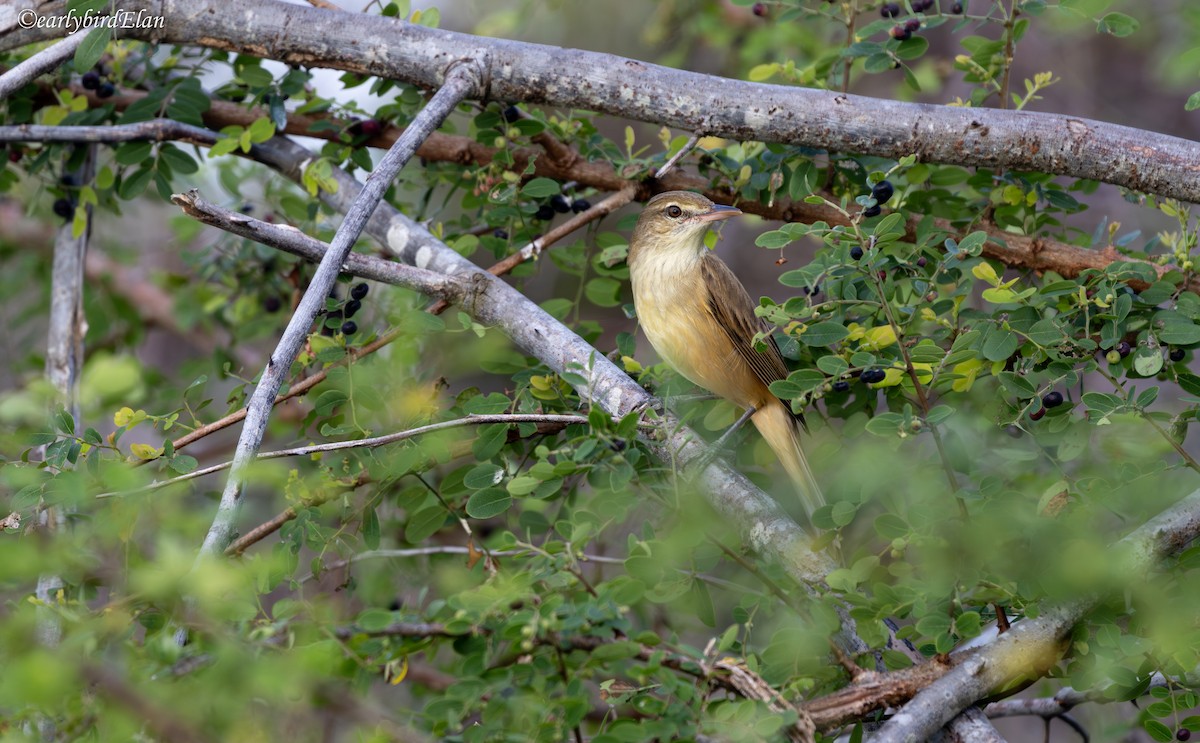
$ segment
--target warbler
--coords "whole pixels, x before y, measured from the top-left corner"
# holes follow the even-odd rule
[[[701,194],[677,191],[659,194],[649,200],[638,221],[630,242],[628,261],[637,316],[644,333],[660,356],[688,380],[744,409],[796,485],[809,516],[825,502],[801,446],[802,420],[768,388],[771,382],[785,378],[789,373],[775,340],[766,334],[761,352],[755,346],[754,337],[769,328],[763,319],[755,315],[755,304],[732,270],[705,246],[705,234],[715,222],[740,215],[740,209],[716,204]]]

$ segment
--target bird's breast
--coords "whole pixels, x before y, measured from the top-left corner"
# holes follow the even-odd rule
[[[631,281],[639,322],[648,340],[662,358],[688,380],[743,407],[751,405],[760,406],[766,389],[754,376],[737,352],[725,331],[715,319],[709,307],[709,296],[700,270],[699,255],[690,261],[668,255],[643,256],[631,269]]]

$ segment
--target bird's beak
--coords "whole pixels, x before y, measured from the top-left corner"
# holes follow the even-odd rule
[[[691,221],[702,222],[710,222],[728,219],[742,214],[741,210],[734,207],[714,204],[709,211],[694,216]]]

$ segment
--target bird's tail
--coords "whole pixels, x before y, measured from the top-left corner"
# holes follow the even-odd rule
[[[801,422],[794,416],[782,401],[775,399],[754,413],[751,419],[785,468],[800,494],[810,523],[813,512],[825,504],[824,496],[810,469],[800,442]]]

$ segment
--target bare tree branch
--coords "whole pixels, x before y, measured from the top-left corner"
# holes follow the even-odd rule
[[[1016,623],[993,642],[964,660],[918,693],[885,724],[873,739],[877,743],[895,743],[925,740],[961,711],[1017,676],[1043,675],[1057,663],[1066,649],[1064,641],[1073,626],[1100,601],[1099,595],[1085,597],[1044,607],[1037,618]],[[1200,493],[1199,489],[1127,535],[1115,547],[1123,557],[1122,568],[1133,580],[1152,569],[1159,559],[1179,552],[1200,534]]]
[[[588,424],[585,416],[542,414],[499,414],[495,415],[476,415],[440,422],[379,436],[350,440],[323,443],[266,452],[257,452],[254,459],[263,460],[301,456],[357,448],[373,448],[406,440],[432,432],[471,425],[553,422],[569,424],[573,423]],[[95,498],[109,498],[154,491],[231,468],[235,462],[227,461],[128,491],[109,492],[98,494]]]
[[[636,409],[653,404],[653,398],[606,357],[513,288],[473,264],[437,239],[427,229],[383,203],[365,228],[392,255],[405,263],[469,280],[471,291],[459,304],[480,323],[500,329],[528,354],[539,358],[557,373],[572,371],[587,381],[575,387],[583,398],[618,419]],[[716,510],[736,524],[750,545],[757,551],[779,560],[799,582],[819,585],[833,565],[826,555],[812,551],[811,541],[771,498],[752,485],[744,476],[728,468],[712,465],[703,474],[703,483]],[[707,449],[695,434],[679,426],[674,416],[666,414],[664,429],[676,432],[664,441],[647,442],[660,461],[689,463],[704,455]],[[285,138],[277,137],[261,145],[258,154],[262,161],[295,181],[301,178],[301,165],[312,156],[309,151]],[[336,193],[321,191],[321,197],[335,209],[346,210],[362,186],[344,171],[334,168],[332,176],[339,184]]]
[[[82,423],[78,387],[82,370],[86,324],[84,313],[84,273],[92,222],[92,209],[90,205],[84,208],[84,228],[77,237],[74,233],[73,219],[59,229],[55,239],[52,266],[49,318],[45,373],[71,420],[72,429],[78,433]],[[46,647],[57,646],[63,637],[60,617],[48,608],[58,603],[58,592],[64,588],[63,578],[56,574],[41,574],[34,593],[42,604],[37,619],[38,640]],[[51,538],[66,525],[65,505],[46,505],[37,514],[38,526]],[[76,176],[91,179],[95,158],[94,148],[88,147],[83,164]],[[43,737],[47,739],[52,723],[44,719],[41,723]]]
[[[345,210],[346,216],[334,237],[331,248],[322,260],[251,396],[229,479],[219,504],[217,514],[201,549],[202,554],[213,554],[224,550],[230,540],[241,499],[246,468],[252,461],[261,443],[269,415],[280,387],[305,340],[314,319],[321,309],[352,247],[396,174],[408,161],[427,134],[435,130],[476,84],[475,71],[471,65],[460,62],[446,71],[445,83],[379,164],[358,193],[354,205]]]
[[[720,203],[736,197],[713,184],[706,178],[674,169],[664,175],[646,180],[630,179],[620,175],[610,163],[585,160],[575,152],[573,158],[539,157],[535,149],[517,148],[511,151],[515,171],[521,171],[532,162],[534,176],[573,181],[605,192],[635,188],[634,199],[644,201],[657,193],[675,190],[697,191]],[[1012,267],[1041,272],[1050,270],[1070,279],[1089,269],[1102,270],[1117,260],[1144,263],[1160,276],[1175,268],[1129,258],[1109,246],[1101,250],[1078,247],[1049,237],[1017,235],[987,222],[976,225],[990,235],[982,254]],[[221,135],[182,123],[159,119],[152,121],[106,127],[55,127],[33,126],[0,127],[0,141],[183,141],[209,146]],[[769,202],[735,199],[740,210],[768,219],[847,226],[851,221],[844,213],[825,204],[780,198]],[[418,148],[417,155],[428,161],[489,165],[499,152],[468,137],[435,132]],[[231,125],[246,126],[269,113],[265,108],[249,108],[215,98],[203,121],[215,130]],[[328,114],[290,114],[284,132],[337,141],[339,129],[326,125],[333,120]],[[110,104],[121,110],[147,94],[129,90],[114,98],[102,99],[80,86],[70,86],[74,94],[87,96],[92,106]],[[390,147],[404,130],[391,125],[366,144],[375,147]],[[949,235],[961,235],[961,231],[945,219],[934,219],[935,226]],[[908,238],[914,239],[922,216],[913,215],[906,226]],[[1140,292],[1149,284],[1132,278],[1127,282]],[[1187,286],[1200,292],[1200,277],[1193,277]],[[516,259],[510,256],[489,271]],[[836,200],[834,194],[822,193],[827,199]]]
[[[923,162],[1042,172],[1101,181],[1191,202],[1200,202],[1200,172],[1195,142],[1128,127],[1057,114],[907,103],[805,88],[745,82],[664,67],[613,55],[488,38],[424,27],[380,16],[360,15],[348,25],[338,12],[268,0],[243,0],[236,15],[227,12],[223,0],[125,0],[119,7],[165,17],[163,29],[130,29],[130,36],[148,41],[199,46],[251,54],[294,64],[327,67],[397,80],[429,88],[439,86],[447,59],[476,59],[486,70],[470,97],[582,109],[745,141],[779,142],[841,152],[892,158],[915,155]],[[0,50],[56,36],[60,29],[33,29],[0,35]],[[404,49],[404,54],[363,54],[363,50]]]

